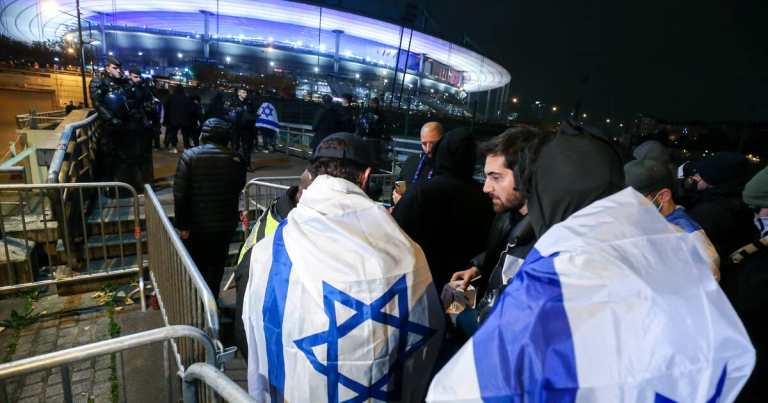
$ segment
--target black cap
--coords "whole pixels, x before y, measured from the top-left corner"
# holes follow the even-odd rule
[[[134,66],[132,66],[128,68],[128,72],[131,74],[140,75],[142,75],[141,71],[138,67]]]
[[[322,96],[322,102],[328,104],[328,103],[332,103],[333,99],[334,98],[330,95],[326,94]]]
[[[720,152],[720,153],[706,157],[698,161],[694,167],[696,172],[708,183],[712,185],[720,184],[739,180],[746,176],[748,172],[748,163],[746,159],[743,155],[733,152]]]
[[[628,163],[624,166],[625,177],[627,186],[631,186],[641,194],[646,195],[651,192],[666,188],[672,190],[674,187],[673,181],[668,166],[662,162],[651,160],[635,160]]]
[[[203,123],[201,131],[201,140],[205,142],[213,142],[219,144],[226,144],[230,136],[230,127],[228,123],[218,118],[211,118]]]
[[[117,57],[109,55],[107,59],[107,63],[115,65],[119,67],[123,66],[122,65],[122,63]]]
[[[322,157],[344,159],[354,161],[368,167],[373,166],[369,150],[364,140],[354,134],[346,132],[339,132],[331,135],[325,138],[317,147],[313,155],[313,160]],[[324,143],[334,139],[342,140],[346,146],[344,150],[332,148],[323,148]]]

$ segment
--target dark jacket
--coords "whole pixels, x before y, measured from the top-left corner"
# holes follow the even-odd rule
[[[351,105],[341,107],[340,118],[341,122],[341,126],[340,131],[352,133],[355,133],[357,120],[357,108]]]
[[[384,139],[388,141],[389,137],[386,131],[386,115],[377,107],[376,109],[370,108],[363,109],[357,124],[357,134],[362,137],[372,139]]]
[[[483,276],[480,283],[474,286],[480,290],[480,296],[486,291],[499,288],[503,283],[502,273],[505,261],[508,255],[523,261],[532,248],[536,240],[530,220],[516,211],[509,211],[497,214],[492,224],[487,244],[486,250],[472,260],[471,265],[478,268]]]
[[[225,121],[228,121],[236,131],[255,130],[254,127],[256,121],[259,115],[257,112],[255,104],[247,97],[242,102],[236,94],[230,100],[225,103],[224,108],[227,114]]]
[[[751,376],[736,402],[768,402],[768,385],[765,381],[768,377],[768,323],[766,319],[768,315],[768,236],[740,249],[722,264],[721,269],[723,276],[720,284],[743,323],[756,351],[756,364]]]
[[[421,161],[423,157],[423,154],[413,154],[409,156],[403,164],[397,181],[406,181],[409,185],[415,182],[414,177]],[[427,179],[431,170],[433,169],[432,159],[426,158],[423,163],[420,172],[419,170],[418,180]]]
[[[392,215],[406,234],[422,247],[430,267],[436,288],[441,291],[454,272],[467,269],[471,259],[484,250],[494,214],[491,199],[482,191],[482,185],[472,178],[476,157],[476,143],[470,134],[464,129],[457,129],[450,132],[437,143],[435,152],[436,164],[435,176],[427,181],[420,181],[410,186],[394,209]]]
[[[176,88],[173,93],[166,101],[164,105],[164,125],[168,127],[189,127],[194,126],[196,110],[196,106],[192,100],[184,94],[183,88]]]
[[[242,308],[244,303],[249,274],[252,246],[268,235],[264,230],[267,226],[266,221],[269,220],[280,222],[287,217],[291,210],[296,207],[296,196],[300,186],[292,186],[282,195],[276,199],[270,204],[268,213],[259,217],[259,223],[254,230],[259,231],[255,235],[256,238],[253,244],[244,254],[235,271],[236,289],[236,303],[235,334],[236,344],[243,357],[248,357],[248,349],[244,324],[242,320]]]
[[[239,219],[239,197],[246,181],[246,168],[242,155],[237,152],[222,145],[228,140],[230,134],[226,133],[226,138],[211,138],[210,134],[204,132],[201,138],[204,145],[185,150],[178,163],[173,189],[176,225],[177,229],[206,233],[231,230],[237,226]]]
[[[223,97],[222,93],[217,93],[213,99],[210,103],[206,111],[205,121],[212,118],[217,118],[226,121],[226,110],[224,104]]]
[[[323,104],[324,105],[315,114],[312,125],[312,129],[315,133],[311,141],[310,146],[314,151],[322,140],[330,135],[341,131],[341,116],[331,103]]]
[[[686,208],[690,217],[700,225],[716,249],[722,261],[726,261],[731,253],[750,242],[753,238],[756,230],[752,220],[753,214],[743,202],[741,196],[742,187],[737,180],[733,182],[718,184],[701,192],[692,198]]]

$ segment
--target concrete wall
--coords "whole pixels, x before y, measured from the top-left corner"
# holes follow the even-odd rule
[[[48,73],[22,70],[2,69],[0,73],[0,89],[11,90],[15,93],[19,92],[19,96],[14,97],[14,101],[19,105],[27,105],[31,106],[22,108],[25,112],[29,109],[37,109],[39,105],[39,96],[26,96],[22,91],[33,92],[53,92],[52,104],[54,108],[46,110],[38,110],[39,113],[63,108],[71,99],[75,105],[83,101],[82,82],[81,76],[72,74]],[[86,87],[90,82],[90,77],[86,77]],[[1,112],[5,115],[8,112]]]

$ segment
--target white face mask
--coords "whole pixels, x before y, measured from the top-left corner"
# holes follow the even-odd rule
[[[660,194],[661,192],[662,191],[658,192],[656,196],[655,196],[651,202],[653,204]],[[664,203],[663,202],[657,207],[657,211],[661,212],[660,211]]]
[[[762,238],[768,236],[768,217],[762,217],[758,218],[755,218],[754,221],[760,233],[760,237]]]

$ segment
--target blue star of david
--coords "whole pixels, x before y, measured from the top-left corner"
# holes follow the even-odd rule
[[[437,331],[428,327],[408,320],[408,298],[406,276],[402,275],[388,291],[368,305],[323,281],[324,310],[329,320],[328,330],[294,341],[295,345],[303,352],[314,369],[328,378],[328,402],[339,402],[339,384],[358,394],[345,402],[362,402],[369,399],[388,400],[399,400],[400,387],[402,380],[402,368],[406,359],[429,340]],[[369,320],[396,328],[399,332],[396,361],[381,378],[370,385],[364,385],[353,380],[338,371],[339,340]],[[353,315],[341,324],[337,323],[335,301],[355,311]],[[327,344],[327,356],[325,366],[318,360],[312,348],[323,344]],[[397,296],[399,317],[381,311]],[[410,333],[421,336],[420,341],[408,346],[408,337]],[[384,390],[392,377],[395,379],[395,386],[391,391]]]
[[[707,403],[717,403],[722,395],[727,372],[727,364],[723,370],[716,386],[716,390],[711,398],[707,400]],[[663,395],[659,393],[656,393],[654,403],[676,403],[678,402]]]
[[[271,117],[274,111],[269,105],[267,105],[261,109],[261,114],[268,118],[269,117]]]

